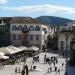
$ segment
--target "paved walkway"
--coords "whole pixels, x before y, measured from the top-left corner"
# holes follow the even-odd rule
[[[59,56],[58,54],[46,53],[40,53],[39,55],[40,61],[37,63],[32,64],[37,67],[35,68],[38,70],[29,71],[29,75],[64,75],[65,71],[65,64],[63,68],[62,66],[62,62],[65,63],[65,59]],[[22,70],[24,62],[21,62],[21,63],[13,65],[5,65],[5,66],[0,68],[0,75],[21,75],[21,73],[19,73],[15,74],[15,67],[21,68],[19,69]],[[46,54],[48,58],[49,57],[54,56],[60,57],[58,59],[58,64],[55,65],[56,66],[57,66],[59,70],[60,68],[60,72],[54,72],[54,71],[48,73],[48,70],[49,64],[45,64],[44,61],[44,55]],[[28,68],[30,69],[32,62],[32,58],[31,57],[27,59],[26,64],[28,64]],[[52,68],[52,70],[54,70],[54,65],[53,64],[51,64]]]

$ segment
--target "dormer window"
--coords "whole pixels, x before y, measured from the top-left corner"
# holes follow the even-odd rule
[[[12,26],[12,30],[17,30],[17,28],[14,24],[14,26]]]
[[[40,31],[40,27],[38,26],[36,26],[35,29],[35,31]]]
[[[20,32],[22,30],[22,26],[19,26],[18,29]]]
[[[34,27],[32,26],[30,26],[29,29],[29,31],[34,31]]]

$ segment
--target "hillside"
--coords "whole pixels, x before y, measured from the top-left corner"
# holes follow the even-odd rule
[[[47,24],[55,26],[64,25],[66,25],[67,22],[74,22],[74,20],[72,20],[64,18],[52,16],[41,16],[36,18],[34,18],[38,20],[43,24]]]

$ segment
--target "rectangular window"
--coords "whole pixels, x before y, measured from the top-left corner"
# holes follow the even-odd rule
[[[36,35],[36,40],[39,40],[39,35]]]
[[[30,40],[33,40],[33,35],[30,35]]]
[[[21,34],[18,35],[18,40],[21,40]]]
[[[13,34],[13,40],[16,40],[16,34]]]
[[[64,41],[61,41],[61,50],[63,50]]]

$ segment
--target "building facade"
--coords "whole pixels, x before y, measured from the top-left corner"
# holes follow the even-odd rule
[[[44,45],[46,38],[47,37],[49,33],[48,34],[49,30],[49,27],[45,25],[43,25],[38,21],[29,17],[13,17],[11,21],[10,22],[10,41],[11,45],[18,46],[25,45],[26,47],[27,43],[29,47],[30,46],[34,45],[40,48],[41,45]]]
[[[0,18],[0,46],[6,46],[10,44],[10,26],[9,22],[11,18],[1,17]]]
[[[72,50],[71,49],[71,43],[73,39],[75,36],[75,25],[73,24],[68,24],[65,26],[60,26],[58,32],[58,47],[59,51],[64,52],[67,50],[68,51]]]

